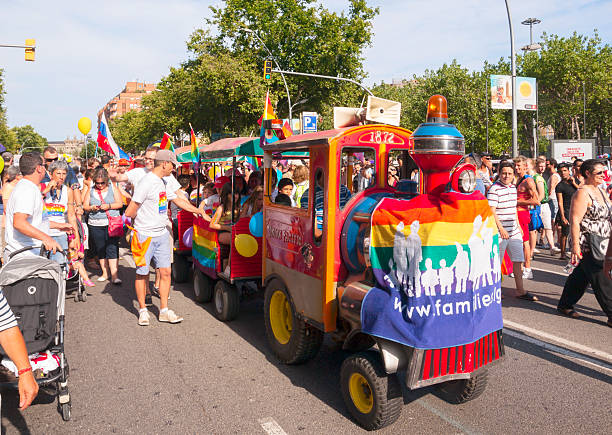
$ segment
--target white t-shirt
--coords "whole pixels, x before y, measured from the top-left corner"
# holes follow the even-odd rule
[[[219,205],[219,196],[218,194],[214,194],[203,200],[204,205],[203,208],[206,214],[207,214],[211,216],[215,213],[214,212]]]
[[[134,191],[136,187],[145,176],[151,172],[151,171],[143,167],[135,168],[125,173],[130,183],[134,186]],[[163,177],[166,183],[167,196],[168,200],[172,200],[176,198],[176,192],[181,188],[180,184],[173,175],[168,175],[170,176]]]
[[[6,209],[5,221],[6,225],[5,232],[6,250],[9,254],[27,246],[41,247],[42,241],[26,236],[15,229],[13,225],[13,217],[15,213],[23,213],[28,215],[27,221],[33,226],[49,235],[49,220],[47,215],[44,211],[42,195],[38,185],[24,178],[18,182],[12,192],[8,203]],[[38,255],[37,249],[24,252],[27,255]]]
[[[63,223],[67,222],[67,217],[66,215],[68,207],[68,186],[62,185],[60,191],[53,189],[46,194],[44,200],[44,209],[43,213],[47,215],[50,222]],[[49,236],[56,237],[67,234],[65,232],[55,228],[49,228]],[[55,195],[59,195],[59,197],[53,196],[52,191]]]
[[[161,236],[167,233],[166,227],[168,220],[168,201],[170,200],[164,180],[153,173],[149,171],[136,186],[131,200],[140,204],[139,208],[134,221],[134,227],[137,232],[144,237],[156,237]]]

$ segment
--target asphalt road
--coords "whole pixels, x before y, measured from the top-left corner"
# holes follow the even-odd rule
[[[121,287],[99,284],[90,291],[87,303],[67,301],[66,350],[71,370],[69,383],[72,399],[72,421],[63,423],[52,395],[42,391],[32,407],[21,414],[17,409],[17,395],[9,390],[2,393],[2,433],[58,433],[67,434],[102,433],[321,434],[325,433],[350,434],[363,432],[350,418],[344,406],[339,387],[339,370],[345,354],[327,339],[317,358],[301,366],[285,366],[277,363],[266,344],[262,299],[244,301],[238,319],[227,324],[215,320],[210,306],[194,303],[191,284],[175,286],[169,306],[186,319],[179,325],[163,324],[153,320],[150,327],[138,327],[133,288],[132,270],[124,262],[121,274],[125,284]],[[503,281],[506,358],[490,370],[489,385],[481,397],[464,405],[450,405],[436,396],[434,388],[403,392],[405,405],[398,421],[380,433],[591,433],[610,433],[612,422],[612,330],[605,325],[605,318],[590,289],[577,307],[583,319],[575,320],[559,316],[554,310],[564,282],[563,262],[539,254],[534,264],[534,280],[528,282],[528,289],[538,296],[542,302],[530,303],[513,298],[513,279]]]

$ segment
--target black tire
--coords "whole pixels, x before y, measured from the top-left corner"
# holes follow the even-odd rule
[[[213,303],[213,310],[217,318],[222,321],[227,322],[235,319],[239,313],[240,301],[238,291],[235,287],[223,280],[218,280],[214,288]]]
[[[80,300],[80,295],[78,291],[78,289],[77,289],[74,294],[74,300],[75,302],[79,302]]]
[[[474,399],[481,395],[484,391],[488,382],[488,372],[484,370],[476,376],[469,379],[463,379],[446,382],[438,385],[437,387],[439,395],[445,400],[450,403],[457,404],[461,404]]]
[[[213,281],[205,274],[201,271],[195,267],[194,272],[193,288],[195,300],[200,303],[205,303],[210,302],[213,296]]]
[[[175,253],[174,258],[171,269],[172,277],[175,283],[183,283],[188,281],[189,279],[190,266],[189,262],[185,256]]]
[[[266,331],[268,342],[273,352],[280,361],[286,364],[301,364],[315,357],[320,349],[323,339],[323,332],[308,324],[296,316],[296,311],[290,296],[284,284],[279,279],[272,279],[266,287],[265,292],[264,315]],[[286,310],[282,315],[287,317],[284,322],[286,329],[280,326],[284,331],[279,332],[278,319],[279,315],[273,299],[282,297],[278,292],[283,293]]]
[[[65,421],[69,421],[71,418],[71,403],[69,402],[67,403],[61,404],[61,409],[62,419]]]
[[[395,374],[387,375],[383,367],[378,354],[371,352],[361,352],[350,356],[343,363],[341,369],[341,388],[344,401],[351,415],[358,424],[367,430],[376,430],[394,423],[400,416],[403,403],[403,398],[400,384]]]

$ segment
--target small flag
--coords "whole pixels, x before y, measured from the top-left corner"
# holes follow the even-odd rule
[[[276,119],[276,114],[275,116],[274,110],[269,98],[269,91],[268,89],[266,96],[264,111],[263,115],[259,118],[258,123],[258,125],[262,126],[262,121],[268,119]]]
[[[97,143],[99,147],[117,158],[123,158],[128,159],[130,158],[116,143],[113,139],[104,113],[102,113],[97,139]]]
[[[260,134],[260,146],[261,146],[275,142],[278,140],[273,130],[269,130],[265,129],[263,124],[263,120],[276,119],[275,113],[269,98],[269,91],[268,89],[266,96],[265,104],[264,108],[264,112],[262,116],[258,121],[258,123],[261,127]]]
[[[168,134],[164,132],[164,134],[160,144],[160,149],[167,149],[173,152],[174,152],[174,146]]]
[[[190,123],[190,130],[191,128],[190,135],[191,148],[192,162],[197,164],[199,155],[198,151],[197,140],[193,129]]]

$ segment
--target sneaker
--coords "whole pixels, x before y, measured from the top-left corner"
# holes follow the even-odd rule
[[[533,279],[533,274],[531,268],[524,268],[523,273],[523,279]]]
[[[560,253],[560,248],[553,246],[554,247],[550,248],[550,255],[552,256],[556,255]]]
[[[148,310],[146,311],[142,311],[139,315],[138,324],[141,326],[149,326],[150,322],[150,316]]]
[[[514,278],[514,273],[512,272],[508,275],[510,278]]]
[[[534,248],[533,251],[534,254],[539,254],[540,252],[540,250],[536,248]]]
[[[152,298],[150,294],[146,294],[145,297],[145,305],[147,306],[151,306],[153,305],[152,300]]]
[[[159,317],[159,321],[162,322],[175,323],[179,323],[183,321],[183,318],[175,314],[175,312],[169,309],[165,312],[160,314]]]

